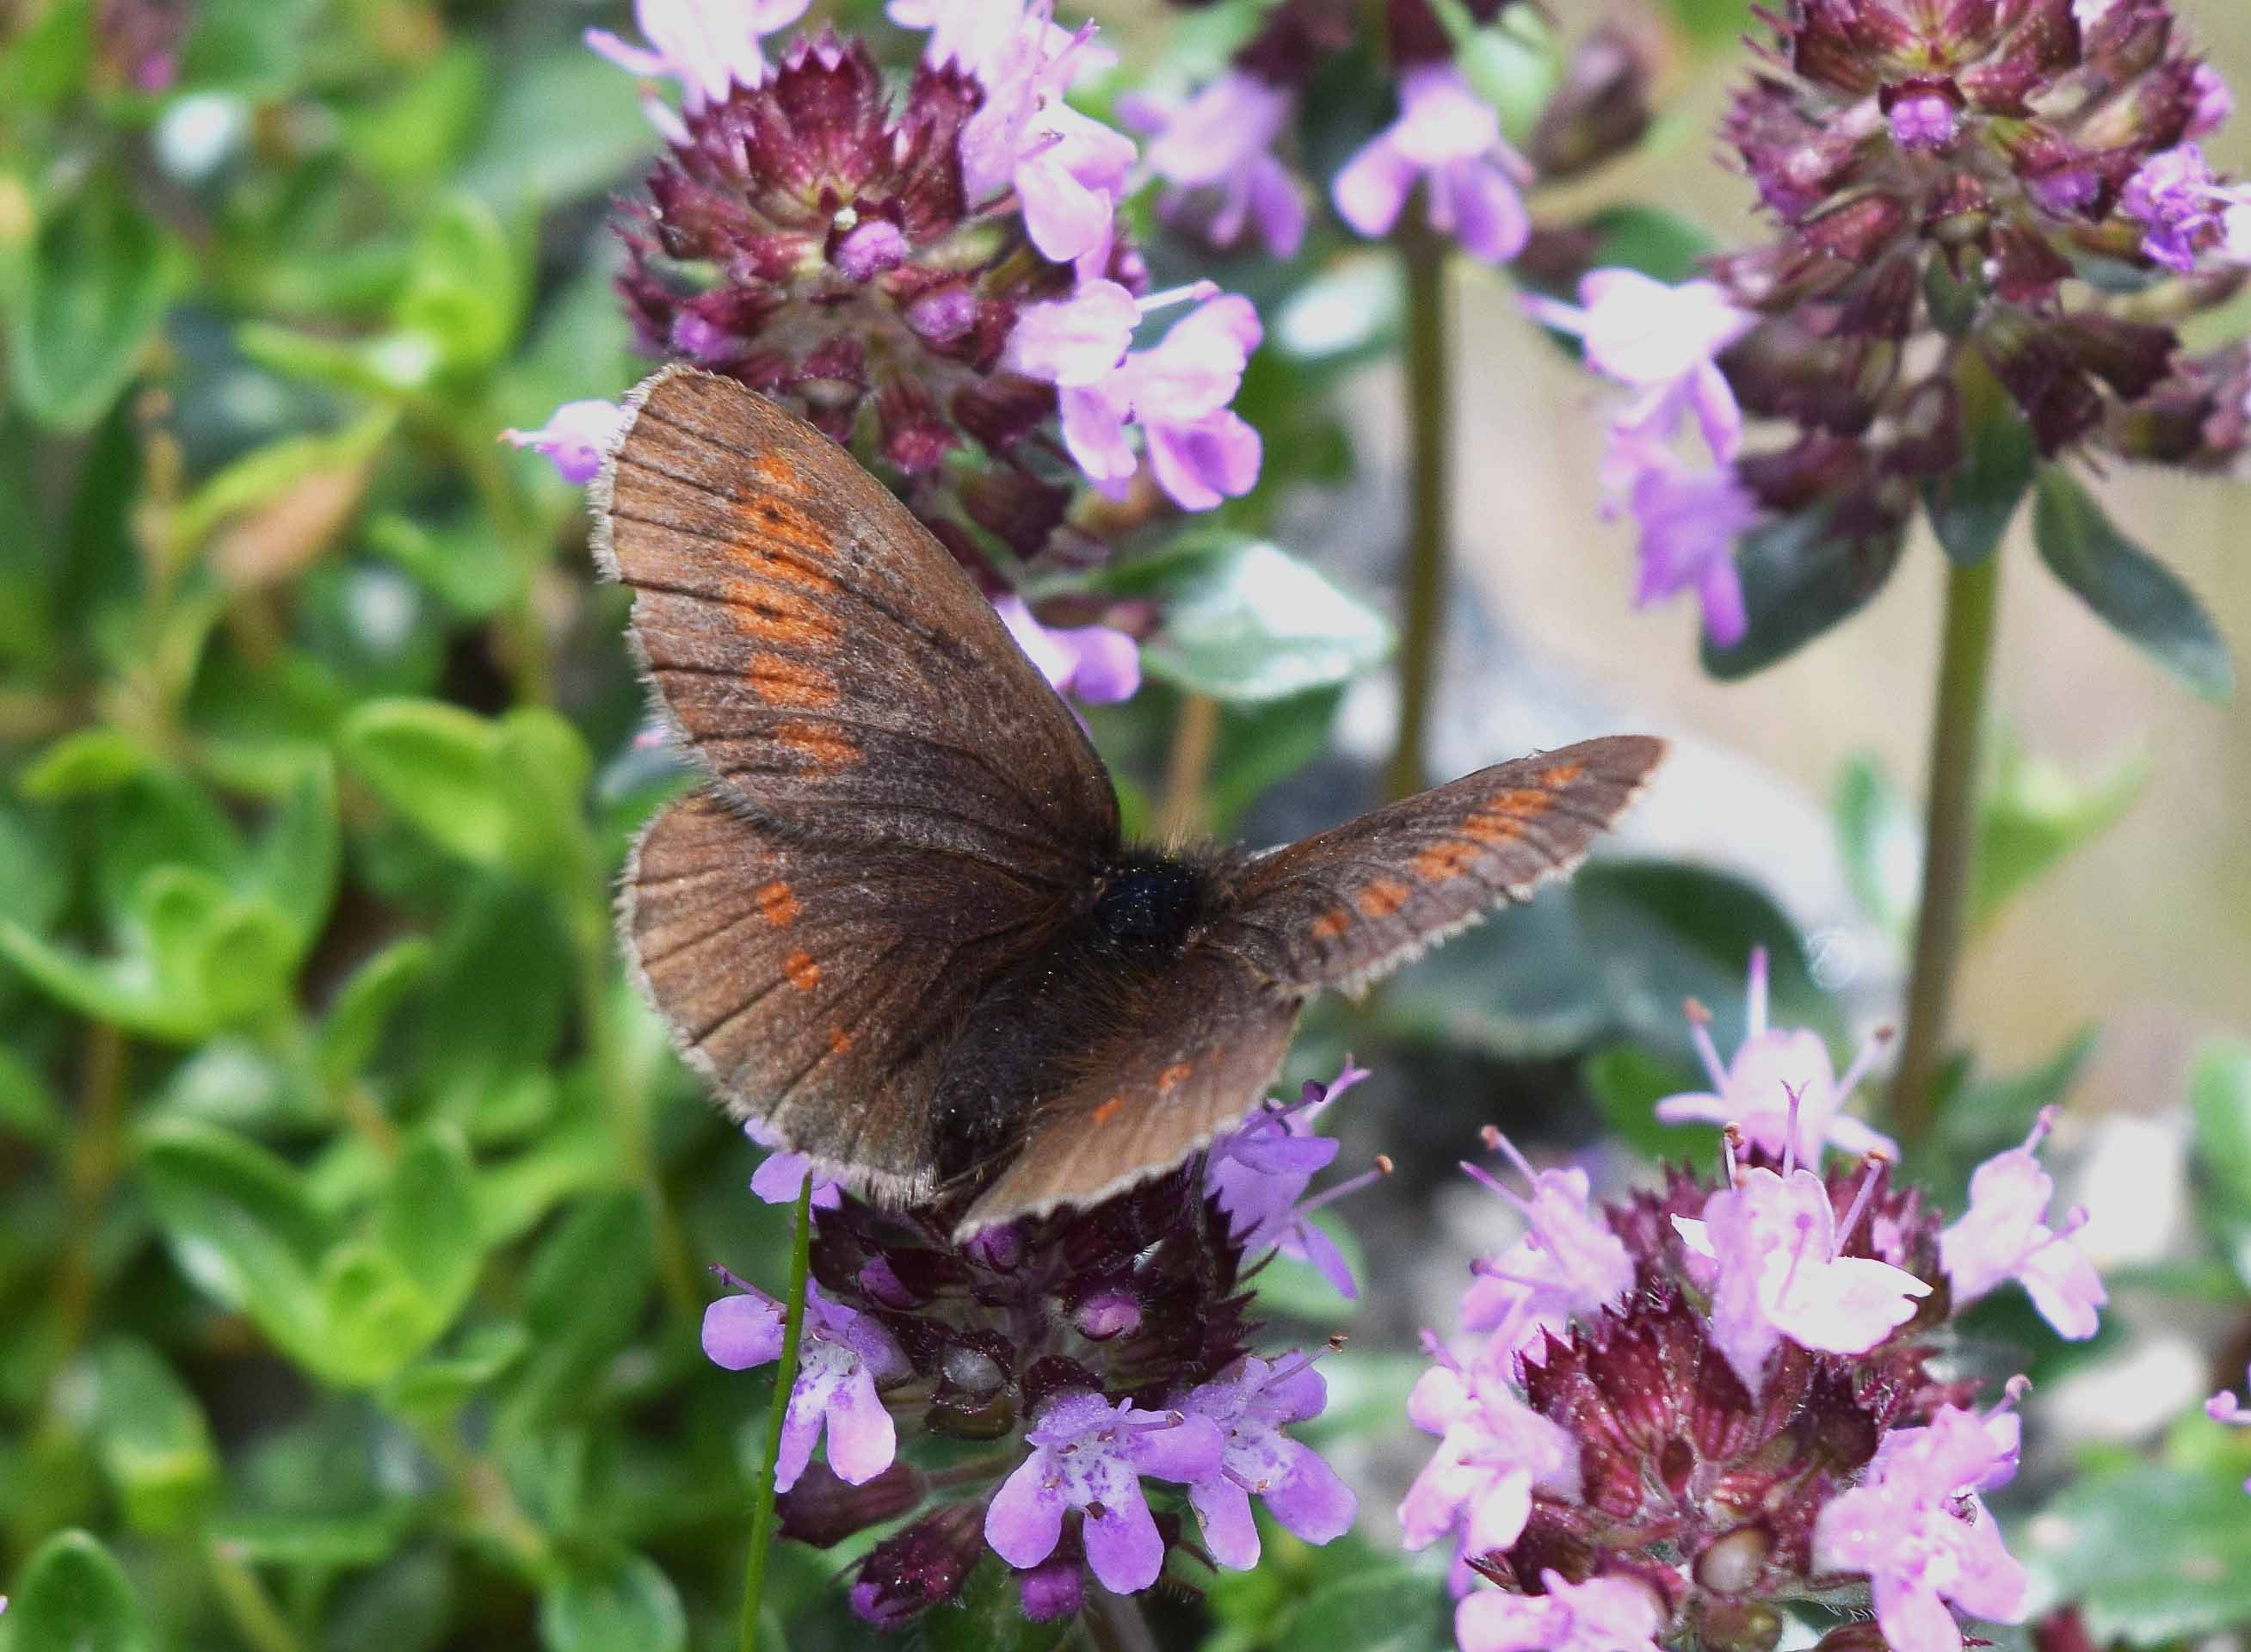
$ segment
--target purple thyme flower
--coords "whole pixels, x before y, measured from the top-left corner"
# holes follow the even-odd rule
[[[1258,432],[1229,407],[1263,331],[1249,300],[1232,294],[1208,300],[1172,326],[1160,343],[1147,349],[1130,351],[1112,372],[1091,384],[1061,386],[1058,392],[1063,441],[1080,468],[1105,493],[1121,489],[1138,467],[1125,432],[1130,424],[1140,426],[1153,475],[1162,490],[1184,509],[1206,510],[1248,492],[1256,481],[1263,453]]]
[[[1636,607],[1648,606],[1693,589],[1698,597],[1705,631],[1715,645],[1728,646],[1742,640],[1749,623],[1735,551],[1736,538],[1764,520],[1765,512],[1730,466],[1694,471],[1663,449],[1626,442],[1612,451],[1612,473],[1627,476],[1621,493],[1639,529],[1639,568],[1634,595]]]
[[[617,439],[624,420],[623,409],[606,400],[590,399],[566,403],[558,407],[544,427],[529,432],[513,428],[502,432],[502,439],[518,448],[533,448],[549,460],[565,480],[578,486],[591,481],[599,473],[606,448]]]
[[[1012,48],[1025,24],[1025,0],[888,0],[884,14],[892,24],[910,31],[929,31],[922,61],[934,69],[952,66],[988,82],[1004,72]],[[1102,48],[1084,45],[1073,59],[1076,79],[1115,65],[1115,55]],[[1050,12],[1046,17],[1046,44],[1051,52],[1059,52],[1072,43],[1073,32],[1053,23]]]
[[[1247,1571],[1257,1565],[1262,1550],[1250,1499],[1258,1496],[1278,1524],[1308,1544],[1325,1545],[1348,1531],[1356,1514],[1356,1497],[1316,1452],[1284,1434],[1284,1427],[1317,1416],[1326,1405],[1326,1384],[1309,1356],[1295,1353],[1272,1362],[1246,1354],[1229,1372],[1187,1393],[1179,1409],[1214,1423],[1222,1436],[1222,1457],[1213,1472],[1189,1483],[1189,1499],[1198,1516],[1206,1547],[1222,1566]]]
[[[788,1491],[806,1469],[817,1439],[827,1430],[829,1468],[847,1484],[865,1483],[889,1469],[896,1455],[896,1429],[876,1392],[877,1380],[904,1373],[905,1363],[890,1336],[874,1317],[829,1300],[808,1282],[804,1334],[796,1379],[786,1411],[776,1469],[776,1490]],[[706,1310],[701,1337],[705,1356],[724,1368],[738,1372],[779,1358],[784,1336],[784,1313],[781,1304],[745,1285],[737,1294],[721,1297]]]
[[[1014,1568],[1029,1569],[1049,1559],[1061,1538],[1065,1510],[1084,1510],[1083,1539],[1089,1565],[1105,1588],[1131,1593],[1153,1585],[1163,1566],[1164,1545],[1139,1483],[1141,1475],[1190,1483],[1219,1472],[1225,1446],[1219,1427],[1208,1417],[1139,1410],[1128,1401],[1112,1402],[1098,1392],[1074,1389],[1049,1400],[1026,1438],[1034,1449],[1001,1485],[987,1509],[985,1528],[988,1545]]]
[[[1600,1576],[1574,1585],[1550,1568],[1541,1573],[1543,1593],[1534,1596],[1479,1590],[1461,1600],[1456,1611],[1456,1635],[1461,1652],[1657,1652],[1653,1638],[1665,1619],[1650,1588],[1636,1579]]]
[[[1809,1350],[1840,1354],[1865,1353],[1915,1316],[1916,1300],[1930,1295],[1931,1286],[1903,1269],[1874,1259],[1844,1256],[1842,1253],[1876,1183],[1873,1172],[1861,1183],[1860,1196],[1840,1224],[1824,1179],[1803,1168],[1780,1173],[1761,1167],[1738,1172],[1735,1186],[1712,1193],[1700,1220],[1675,1216],[1673,1222],[1694,1258],[1705,1259],[1704,1282],[1712,1291],[1711,1337],[1753,1396],[1763,1392],[1771,1356],[1785,1337]]]
[[[1053,629],[1042,626],[1022,598],[1012,594],[997,599],[994,605],[1011,634],[1055,689],[1088,704],[1113,704],[1132,698],[1141,681],[1137,644],[1132,637],[1112,627],[1099,625]]]
[[[1922,1428],[1895,1429],[1884,1438],[1863,1483],[1838,1494],[1824,1504],[1814,1527],[1816,1564],[1831,1571],[1863,1573],[1870,1579],[1879,1623],[1893,1652],[1960,1652],[1962,1635],[1948,1601],[1976,1617],[2003,1622],[2021,1621],[2027,1587],[2026,1571],[2005,1549],[1997,1525],[1976,1495],[1979,1490],[2006,1481],[2014,1472],[2019,1433],[2014,1414],[2005,1411],[1984,1417],[1947,1405]]]
[[[727,97],[733,85],[755,88],[765,77],[768,69],[758,38],[789,26],[805,12],[808,0],[635,0],[634,17],[648,47],[634,46],[610,31],[592,27],[584,32],[585,44],[606,59],[636,76],[679,79],[682,86],[682,105],[690,114]],[[668,137],[677,138],[685,131],[668,113],[658,119]]]
[[[1074,59],[1091,37],[1091,24],[1057,46],[1050,0],[1039,0],[1023,17],[1001,59],[980,76],[985,81],[985,101],[962,128],[959,150],[964,187],[972,205],[982,204],[1014,187],[1029,238],[1043,256],[1056,262],[1084,261],[1088,273],[1098,274],[1108,259],[1115,208],[1138,156],[1132,141],[1070,107],[1063,94],[1079,67]]]
[[[1373,238],[1390,232],[1418,180],[1426,187],[1425,211],[1431,228],[1455,238],[1465,251],[1491,263],[1506,262],[1523,249],[1531,225],[1519,187],[1531,169],[1500,135],[1497,114],[1449,63],[1417,66],[1400,76],[1401,112],[1393,124],[1354,155],[1333,179],[1333,197],[1339,213],[1357,232]]]
[[[1152,169],[1170,185],[1159,210],[1174,222],[1195,222],[1213,246],[1231,249],[1250,228],[1271,255],[1285,259],[1298,252],[1307,225],[1307,207],[1299,179],[1271,151],[1296,109],[1293,93],[1241,69],[1231,69],[1180,105],[1144,92],[1120,102],[1119,116],[1151,138],[1146,156]]]
[[[2120,211],[2146,226],[2141,251],[2154,261],[2179,274],[2194,272],[2201,252],[2225,242],[2225,212],[2235,197],[2215,180],[2198,145],[2190,142],[2151,156],[2128,180],[2119,199]]]
[[[1531,1187],[1528,1198],[1505,1186],[1477,1165],[1463,1167],[1523,1215],[1527,1232],[1498,1258],[1472,1264],[1475,1277],[1460,1306],[1464,1331],[1491,1335],[1486,1355],[1504,1360],[1511,1353],[1537,1363],[1548,1333],[1562,1334],[1576,1315],[1591,1317],[1617,1302],[1635,1282],[1632,1256],[1603,1218],[1590,1207],[1590,1179],[1579,1167],[1536,1172],[1503,1134],[1489,1127],[1485,1136],[1489,1144],[1506,1154]]]
[[[2056,1109],[2043,1109],[2024,1144],[1982,1163],[1971,1177],[1969,1209],[1940,1235],[1941,1259],[1957,1304],[1967,1304],[2012,1278],[2021,1283],[2042,1317],[2066,1339],[2085,1339],[2097,1330],[2097,1310],[2107,1303],[2107,1294],[2094,1267],[2070,1239],[2088,1218],[2083,1208],[2067,1213],[2060,1230],[2047,1225],[2046,1217],[2055,1187],[2035,1158],[2036,1149],[2053,1126]]]
[[[1960,129],[1957,108],[1951,99],[1938,90],[1920,90],[1901,97],[1891,105],[1887,118],[1893,141],[1903,152],[1940,152],[1952,146]]]
[[[1307,1219],[1311,1210],[1364,1183],[1357,1177],[1310,1202],[1303,1197],[1313,1178],[1333,1160],[1340,1148],[1336,1140],[1314,1134],[1314,1125],[1328,1106],[1368,1075],[1347,1059],[1335,1078],[1326,1087],[1308,1080],[1297,1102],[1286,1104],[1270,1099],[1237,1130],[1216,1140],[1206,1152],[1204,1185],[1227,1218],[1229,1232],[1246,1256],[1256,1257],[1271,1249],[1313,1265],[1348,1300],[1358,1295],[1349,1267],[1330,1235]]]
[[[1582,1495],[1580,1443],[1557,1422],[1532,1409],[1512,1388],[1493,1359],[1480,1359],[1467,1370],[1439,1353],[1440,1362],[1420,1377],[1409,1400],[1409,1419],[1421,1430],[1440,1436],[1440,1444],[1410,1487],[1397,1512],[1406,1545],[1417,1550],[1458,1529],[1465,1558],[1506,1549],[1516,1542],[1531,1514],[1535,1490],[1573,1502]]]
[[[1578,308],[1540,297],[1527,301],[1526,309],[1546,325],[1582,337],[1588,367],[1640,393],[1613,423],[1619,435],[1659,441],[1671,438],[1685,415],[1693,412],[1713,457],[1723,464],[1734,459],[1741,445],[1743,418],[1736,397],[1714,358],[1753,327],[1757,318],[1733,304],[1721,287],[1706,280],[1670,286],[1629,268],[1600,268],[1582,278]]]
[[[2182,136],[2192,141],[2209,135],[2225,124],[2234,114],[2234,102],[2232,90],[2223,75],[2209,63],[2197,63],[2191,74],[2192,110]]]
[[[768,1151],[755,1170],[750,1183],[750,1190],[765,1203],[793,1205],[806,1180],[813,1180],[812,1208],[834,1209],[841,1205],[842,1194],[839,1183],[816,1177],[807,1155],[780,1151],[779,1132],[765,1122],[753,1119],[743,1124],[745,1137]]]
[[[1748,987],[1745,1036],[1729,1063],[1721,1064],[1708,1030],[1708,1014],[1691,1006],[1692,1034],[1715,1089],[1667,1096],[1656,1104],[1657,1116],[1667,1123],[1705,1123],[1735,1125],[1747,1142],[1772,1158],[1786,1156],[1817,1167],[1826,1147],[1859,1158],[1875,1153],[1896,1160],[1898,1144],[1841,1110],[1888,1035],[1881,1032],[1867,1042],[1841,1077],[1835,1075],[1825,1043],[1811,1030],[1769,1027],[1769,970],[1767,951],[1761,946],[1752,951]]]

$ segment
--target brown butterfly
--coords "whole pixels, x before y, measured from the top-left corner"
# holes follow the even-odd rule
[[[705,778],[646,829],[626,870],[620,912],[627,951],[650,1000],[728,1109],[884,1203],[966,1200],[959,1233],[1102,1198],[1177,1165],[1252,1111],[1279,1070],[1300,1006],[1322,987],[1361,988],[1486,912],[1569,872],[1637,793],[1664,750],[1652,737],[1609,737],[1487,769],[1267,854],[1212,847],[1158,849],[1124,843],[1112,780],[1083,729],[944,547],[835,442],[731,380],[674,366],[634,392],[625,430],[594,490],[599,555],[634,594],[631,632],[659,703]]]

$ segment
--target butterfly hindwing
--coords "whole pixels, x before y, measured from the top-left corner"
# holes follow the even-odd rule
[[[810,844],[752,821],[722,788],[708,785],[668,805],[645,832],[627,869],[620,913],[629,957],[680,1047],[734,1115],[768,1122],[788,1144],[892,1200],[923,1198],[932,1191],[928,1112],[937,1075],[962,1020],[985,984],[1038,944],[1053,925],[1052,902],[1015,880],[967,857]]]
[[[1235,911],[1215,930],[1214,940],[1249,964],[1279,991],[1306,995],[1326,985],[1357,991],[1499,904],[1524,902],[1545,881],[1568,874],[1637,795],[1665,750],[1661,740],[1614,736],[1497,765],[1375,811],[1252,861],[1236,885]]]
[[[1093,857],[1116,847],[1115,794],[1084,733],[944,547],[833,440],[732,380],[675,366],[648,379],[628,403],[628,424],[595,490],[598,550],[635,596],[631,630],[658,696],[688,749],[755,814],[816,840],[970,855],[1054,888],[1084,883]]]
[[[957,1229],[957,1238],[1021,1216],[1042,1214],[1065,1204],[1084,1207],[1179,1164],[1257,1107],[1285,1059],[1300,1000],[1276,993],[1242,960],[1214,947],[1193,945],[1135,997],[1132,1019],[1097,1039],[1071,1063],[1076,1074],[1031,1114],[1020,1151],[976,1199]]]

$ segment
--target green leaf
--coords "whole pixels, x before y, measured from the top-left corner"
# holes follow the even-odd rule
[[[1560,887],[1542,890],[1528,905],[1501,910],[1409,967],[1386,991],[1376,1006],[1387,1036],[1450,1048],[1478,1050],[1503,1060],[1538,1059],[1567,1054],[1584,1047],[1609,1022],[1610,1012],[1596,960],[1585,942],[1568,892]]]
[[[1451,1603],[1443,1586],[1426,1575],[1396,1566],[1358,1573],[1319,1587],[1306,1598],[1291,1621],[1289,1641],[1294,1645],[1348,1652],[1435,1652],[1453,1644]]]
[[[1735,47],[1752,24],[1749,0],[1666,0],[1666,8],[1695,44],[1707,50]]]
[[[434,593],[458,617],[469,619],[487,619],[516,599],[523,583],[523,569],[487,522],[474,518],[443,529],[432,529],[400,515],[386,514],[370,520],[364,533],[371,548],[394,562]]]
[[[570,940],[551,904],[519,881],[483,877],[460,892],[433,968],[426,1009],[416,1020],[415,1043],[422,1054],[422,1086],[435,1112],[465,1123],[480,1110],[490,1091],[516,1086],[525,1072],[545,1066],[560,1043],[571,980]]]
[[[218,1483],[220,1462],[200,1404],[156,1351],[136,1339],[116,1337],[100,1344],[93,1355],[96,1394],[93,1429],[96,1455],[131,1527],[145,1531],[168,1533],[187,1530],[201,1513]]]
[[[197,487],[171,515],[168,526],[171,543],[183,550],[198,548],[222,525],[284,501],[294,490],[322,472],[354,472],[366,466],[397,429],[398,413],[388,409],[376,411],[338,432],[318,434],[295,434],[278,439],[235,459]]]
[[[1580,1068],[1581,1083],[1595,1101],[1608,1130],[1653,1162],[1710,1162],[1719,1131],[1708,1125],[1685,1126],[1665,1123],[1655,1116],[1655,1104],[1666,1096],[1708,1089],[1708,1080],[1692,1067],[1658,1058],[1637,1045],[1614,1046],[1588,1056]]]
[[[2053,1605],[2075,1602],[2095,1645],[2122,1640],[2134,1646],[2153,1647],[2216,1634],[2251,1619],[2251,1517],[2247,1517],[2241,1462],[2194,1474],[2153,1464],[2084,1476],[2012,1536],[2012,1545],[2034,1573],[2035,1612]]]
[[[454,1352],[426,1355],[402,1371],[387,1386],[384,1398],[386,1407],[416,1415],[448,1416],[473,1400],[528,1351],[532,1339],[523,1327],[510,1322],[481,1327],[466,1334]]]
[[[66,1127],[63,1111],[45,1078],[15,1048],[0,1046],[0,1131],[11,1132],[44,1147],[56,1146]]]
[[[1391,628],[1373,611],[1339,590],[1317,570],[1264,541],[1230,540],[1123,571],[1120,584],[1162,601],[1166,626],[1142,652],[1145,667],[1156,677],[1225,702],[1262,702],[1342,683],[1384,659],[1392,646]]]
[[[530,294],[527,263],[489,205],[473,194],[455,194],[447,198],[423,230],[412,255],[407,284],[392,316],[401,332],[433,339],[445,370],[474,374],[495,363],[515,342]]]
[[[371,105],[339,111],[339,125],[344,149],[363,168],[391,184],[410,188],[435,181],[446,171],[466,144],[489,94],[490,65],[486,52],[476,45],[457,38],[433,60],[418,66],[393,93]]]
[[[2093,784],[2077,781],[2057,766],[2026,756],[2012,740],[2000,746],[1994,778],[1981,794],[1969,918],[1973,930],[1991,921],[2015,895],[2064,857],[2119,819],[2137,796],[2148,770],[2144,761],[2130,759]]]
[[[2225,641],[2195,596],[2171,571],[2125,537],[2082,486],[2060,465],[2049,465],[2041,473],[2035,498],[2034,530],[2039,554],[2053,572],[2116,631],[2142,649],[2192,690],[2210,700],[2225,700],[2233,693],[2234,675]]]
[[[676,1591],[661,1569],[645,1556],[635,1554],[612,1566],[568,1566],[541,1593],[537,1620],[540,1644],[549,1652],[613,1652],[629,1647],[635,1652],[683,1652],[687,1643],[687,1620]]]
[[[1327,749],[1328,737],[1344,690],[1333,685],[1277,700],[1223,708],[1211,770],[1213,778],[1206,801],[1211,830],[1222,835],[1229,832],[1252,805],[1271,787],[1317,760]]]
[[[13,272],[0,267],[0,293],[5,293],[10,377],[17,402],[41,424],[74,432],[88,429],[106,413],[138,368],[142,355],[189,273],[184,253],[160,224],[135,204],[127,183],[107,172],[96,173],[75,198],[46,215],[29,246],[14,254],[0,245],[0,264],[21,263]]]
[[[342,853],[336,777],[328,753],[319,752],[301,770],[295,784],[274,812],[263,837],[246,860],[245,881],[288,921],[293,931],[293,962],[308,951],[327,921],[336,895]]]
[[[340,339],[254,320],[242,324],[234,334],[237,346],[248,360],[275,373],[312,384],[391,401],[419,395],[429,390],[444,361],[440,342],[429,333],[395,329],[366,338]]]
[[[1724,1050],[1742,1036],[1748,962],[1753,948],[1763,945],[1769,953],[1772,1020],[1777,1025],[1809,1026],[1832,1040],[1842,1028],[1835,1004],[1812,982],[1802,940],[1790,919],[1761,889],[1732,875],[1691,865],[1656,861],[1607,860],[1583,867],[1569,888],[1616,1020],[1648,1047],[1687,1061],[1694,1057],[1682,1004],[1692,997],[1709,1007],[1715,1018],[1712,1034]]]
[[[512,831],[505,800],[500,794],[498,764],[499,734],[494,724],[454,705],[432,701],[378,699],[357,708],[339,730],[339,748],[345,764],[378,797],[451,853],[478,864],[497,865],[506,858]]]
[[[533,1343],[511,1401],[529,1424],[582,1398],[594,1370],[632,1337],[655,1280],[653,1228],[644,1197],[634,1190],[620,1190],[582,1199],[536,1257],[527,1285],[524,1318]]]
[[[412,1513],[410,1506],[387,1508],[358,1514],[325,1517],[305,1513],[231,1514],[211,1522],[210,1537],[226,1556],[243,1564],[329,1568],[361,1567],[377,1564],[397,1551]]]
[[[1724,648],[1704,638],[1700,653],[1707,672],[1723,681],[1737,681],[1772,666],[1866,606],[1880,591],[1899,561],[1905,537],[1900,529],[1872,538],[1848,540],[1832,536],[1827,508],[1816,507],[1744,536],[1735,558],[1744,592],[1747,631],[1741,641]]]
[[[2199,1047],[2192,1061],[2188,1086],[2205,1220],[2247,1289],[2251,1289],[2251,1043],[2233,1040],[2212,1040]]]
[[[16,1583],[4,1621],[9,1652],[151,1652],[154,1645],[143,1614],[122,1569],[96,1539],[86,1532],[72,1531],[55,1535],[33,1552]]]
[[[1956,371],[1965,449],[1960,466],[1926,482],[1923,499],[1935,531],[1947,554],[1960,566],[1975,565],[1993,554],[2033,483],[2038,463],[2038,446],[2030,424],[1993,375],[1979,351],[1962,351]]]
[[[386,1381],[443,1334],[467,1302],[483,1260],[473,1166],[458,1131],[433,1124],[409,1137],[383,1190],[371,1234],[341,1245],[324,1257],[317,1282],[329,1332],[320,1366],[333,1380],[361,1386]]]
[[[1841,858],[1854,895],[1864,910],[1893,937],[1902,938],[1910,932],[1919,893],[1922,830],[1914,812],[1876,758],[1865,754],[1849,759],[1840,774],[1833,798],[1832,813]]]
[[[175,1260],[184,1275],[222,1303],[246,1313],[278,1345],[315,1372],[325,1369],[328,1319],[313,1277],[330,1238],[327,1221],[308,1199],[295,1171],[271,1151],[230,1132],[202,1123],[170,1123],[149,1132],[141,1148],[142,1181]]]
[[[605,190],[645,161],[653,146],[647,119],[635,95],[633,80],[582,48],[574,38],[567,45],[534,58],[502,81],[477,147],[462,174],[468,186],[509,211],[522,204],[555,202]]]
[[[126,944],[116,957],[96,960],[52,944],[11,923],[0,922],[0,951],[44,991],[85,1014],[166,1041],[193,1044],[223,1026],[264,1015],[287,992],[299,944],[287,917],[264,901],[237,899],[218,879],[195,867],[157,867],[143,880],[128,921]]]
[[[371,956],[336,993],[316,1035],[315,1061],[322,1082],[333,1089],[351,1081],[373,1058],[389,1019],[430,975],[437,950],[430,941],[419,937],[405,937]]]
[[[50,743],[22,772],[17,785],[24,797],[42,801],[54,801],[113,790],[146,772],[157,759],[140,740],[121,730],[100,725],[74,731]]]

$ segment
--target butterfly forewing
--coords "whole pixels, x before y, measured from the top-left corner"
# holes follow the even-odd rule
[[[1252,863],[1237,884],[1236,909],[1213,936],[1280,991],[1306,995],[1326,985],[1357,990],[1496,905],[1527,901],[1542,882],[1567,874],[1634,798],[1665,751],[1661,740],[1614,736],[1488,768],[1301,840]]]
[[[1117,844],[1116,802],[1107,776],[1079,727],[943,546],[832,440],[733,381],[676,366],[652,377],[629,403],[629,425],[597,489],[598,540],[617,577],[635,591],[632,632],[660,699],[689,750],[757,816],[820,840],[969,854],[1054,888],[1084,884],[1093,860]]]
[[[1132,1018],[1068,1058],[1076,1075],[1032,1115],[1022,1149],[973,1205],[957,1231],[961,1238],[997,1223],[1069,1205],[1084,1206],[1176,1165],[1256,1108],[1284,1061],[1299,1000],[1277,994],[1240,959],[1214,947],[1193,946],[1135,1000]]]
[[[929,1096],[962,1018],[988,979],[1038,943],[1053,923],[1054,899],[968,857],[810,844],[751,821],[722,789],[706,786],[667,807],[644,833],[627,870],[620,911],[631,957],[682,1048],[736,1115],[768,1121],[791,1146],[897,1200],[930,1193]]]

